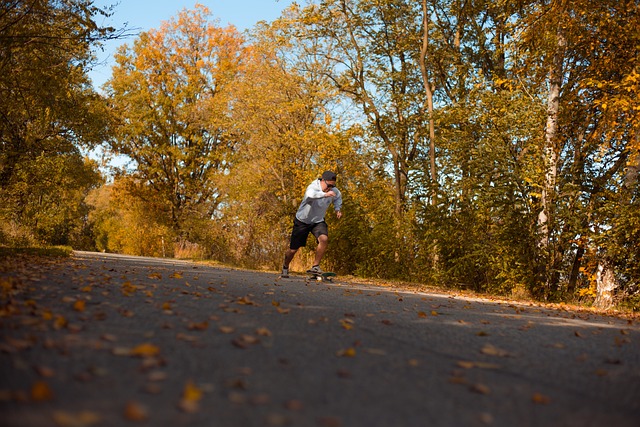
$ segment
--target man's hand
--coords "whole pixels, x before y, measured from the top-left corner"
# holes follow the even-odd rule
[[[336,216],[339,220],[342,216],[342,212],[340,211],[336,211]]]
[[[336,195],[337,194],[333,191],[331,190],[325,193],[325,197],[335,197]]]

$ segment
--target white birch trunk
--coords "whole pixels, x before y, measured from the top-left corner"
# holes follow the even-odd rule
[[[559,100],[562,82],[564,57],[566,46],[566,40],[562,29],[558,29],[556,50],[554,54],[553,61],[549,75],[549,90],[547,104],[547,120],[545,129],[543,157],[545,172],[545,178],[541,198],[542,206],[538,216],[538,225],[540,233],[540,239],[539,244],[541,248],[547,248],[550,241],[550,225],[553,209],[553,203],[557,178],[557,174],[558,152],[556,140],[558,123],[559,104]]]
[[[613,292],[617,287],[617,281],[616,281],[613,269],[606,261],[601,260],[598,265],[596,280],[596,297],[594,305],[600,309],[609,309],[613,304]]]

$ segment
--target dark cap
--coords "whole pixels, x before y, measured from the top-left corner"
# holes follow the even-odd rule
[[[337,176],[336,175],[334,172],[329,171],[325,171],[322,175],[322,179],[326,181],[336,181]]]

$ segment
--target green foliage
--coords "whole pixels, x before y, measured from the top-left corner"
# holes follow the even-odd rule
[[[90,236],[84,226],[86,207],[82,201],[89,189],[99,184],[101,179],[93,162],[83,159],[79,147],[89,147],[103,140],[108,119],[102,99],[90,87],[85,73],[92,59],[90,48],[100,39],[108,36],[113,30],[97,26],[93,20],[101,11],[86,1],[63,2],[39,0],[3,2],[0,8],[0,164],[0,242],[11,245],[40,244],[68,244],[84,248],[92,247]]]
[[[37,247],[4,247],[0,246],[0,259],[5,258],[11,258],[25,255],[29,256],[48,257],[58,257],[63,258],[70,257],[74,250],[68,246],[59,246]]]

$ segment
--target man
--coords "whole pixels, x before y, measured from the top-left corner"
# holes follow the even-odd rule
[[[328,228],[324,217],[329,205],[333,203],[337,218],[341,218],[342,197],[340,191],[335,187],[336,181],[336,174],[330,171],[325,171],[320,178],[311,183],[307,188],[303,199],[294,218],[294,223],[291,235],[290,246],[285,254],[281,277],[289,277],[289,265],[299,248],[306,245],[307,238],[310,232],[315,236],[318,244],[316,250],[314,263],[307,273],[322,273],[319,265],[328,245]]]

